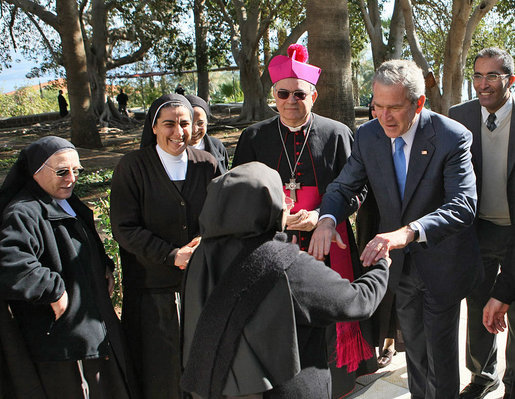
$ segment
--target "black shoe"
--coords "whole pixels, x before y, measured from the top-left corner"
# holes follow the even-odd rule
[[[379,368],[383,368],[387,366],[391,363],[393,356],[397,353],[395,350],[385,349],[382,354],[378,359],[378,366]]]
[[[485,385],[480,384],[471,382],[460,392],[459,399],[481,399],[485,397],[488,393],[493,391],[497,389],[500,384],[499,380],[495,380]]]

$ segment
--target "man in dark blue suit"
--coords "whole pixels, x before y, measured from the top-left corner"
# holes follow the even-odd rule
[[[472,137],[470,132],[460,124],[445,117],[424,109],[425,87],[422,71],[411,61],[393,60],[384,63],[378,68],[373,81],[374,102],[378,118],[363,125],[357,132],[351,155],[338,177],[330,184],[322,200],[321,217],[310,244],[309,252],[319,259],[328,254],[331,241],[340,241],[334,228],[335,222],[349,216],[353,199],[365,185],[371,187],[375,195],[380,215],[379,233],[367,245],[361,256],[364,266],[370,265],[391,251],[392,264],[390,272],[389,289],[396,293],[396,308],[406,347],[409,387],[413,399],[456,399],[459,393],[458,328],[460,303],[481,276],[478,246],[471,226],[475,215],[477,199],[475,181],[470,152]]]

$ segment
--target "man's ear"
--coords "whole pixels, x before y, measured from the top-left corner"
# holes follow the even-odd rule
[[[422,110],[424,106],[426,100],[426,96],[424,95],[422,95],[418,98],[417,103],[416,113],[420,113]]]
[[[318,92],[315,90],[312,95],[312,103],[314,104],[316,100],[318,97]]]

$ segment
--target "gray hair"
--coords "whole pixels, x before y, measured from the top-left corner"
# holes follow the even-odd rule
[[[502,68],[503,72],[513,76],[514,72],[514,61],[512,56],[506,51],[496,47],[489,47],[479,51],[474,60],[474,68],[478,58],[499,58],[502,62]]]
[[[414,104],[421,96],[425,94],[425,81],[422,70],[415,62],[408,60],[390,60],[382,63],[376,71],[373,80],[372,84],[379,83],[386,86],[401,85],[406,89],[408,99]]]

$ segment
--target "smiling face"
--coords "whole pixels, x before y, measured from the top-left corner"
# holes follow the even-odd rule
[[[177,107],[165,107],[160,110],[159,115],[153,128],[157,143],[161,149],[172,155],[177,156],[181,154],[186,148],[190,140],[192,132],[192,124],[191,115],[188,109],[182,106]]]
[[[402,84],[390,85],[385,85],[375,81],[373,86],[374,106],[377,117],[387,136],[391,138],[396,138],[407,132],[413,124],[417,114],[421,112],[425,102],[425,95],[420,96],[415,103],[411,102],[408,98],[406,89]]]
[[[193,130],[191,139],[189,145],[195,145],[199,143],[207,132],[207,128],[208,124],[206,112],[200,107],[194,107]]]
[[[311,94],[311,85],[306,81],[294,78],[287,78],[281,80],[276,83],[273,93],[278,111],[282,122],[291,127],[297,127],[302,125],[307,122],[310,113],[317,96],[317,92],[315,91]],[[278,90],[286,90],[291,92],[300,91],[307,93],[305,100],[300,100],[291,93],[287,99],[280,99],[277,95]]]
[[[45,162],[44,166],[37,171],[33,176],[34,180],[38,183],[41,188],[54,198],[59,199],[66,199],[70,197],[72,193],[78,177],[74,176],[72,171],[81,168],[79,157],[77,151],[71,149],[57,153],[49,157]],[[62,177],[57,176],[55,170],[66,169],[71,171]]]
[[[510,96],[510,88],[515,81],[515,76],[511,75],[492,82],[484,78],[478,80],[474,79],[473,82],[474,88],[478,97],[480,104],[486,108],[490,113],[494,113],[503,106]],[[487,74],[493,73],[501,75],[506,74],[502,67],[502,61],[500,58],[490,57],[483,57],[477,59],[474,66],[474,72],[484,76]]]

